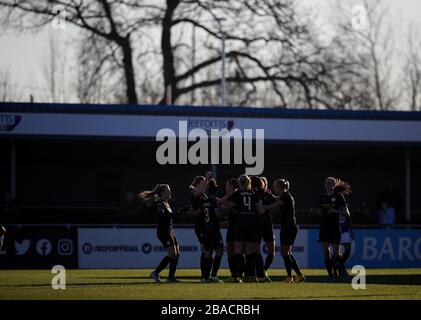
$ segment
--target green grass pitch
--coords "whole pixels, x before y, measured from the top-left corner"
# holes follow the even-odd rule
[[[232,299],[359,299],[421,299],[421,269],[367,269],[367,285],[366,290],[354,290],[350,283],[327,283],[324,270],[304,270],[307,277],[307,283],[291,284],[281,283],[285,272],[279,269],[271,270],[272,283],[252,284],[248,283],[238,284],[231,283],[217,284],[203,284],[199,282],[200,270],[177,270],[177,276],[181,283],[173,284],[156,284],[149,277],[150,270],[135,269],[131,270],[66,270],[66,290],[52,290],[51,281],[54,275],[50,270],[0,270],[0,299],[147,299],[186,299],[190,300],[201,299],[213,299],[217,300]],[[220,275],[222,279],[228,279],[228,270],[221,270]],[[161,277],[165,279],[166,274],[164,271]]]

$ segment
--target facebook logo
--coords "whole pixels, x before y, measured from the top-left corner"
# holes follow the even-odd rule
[[[36,250],[39,256],[46,256],[50,254],[52,249],[52,246],[50,241],[46,239],[42,239],[38,241],[36,245]]]

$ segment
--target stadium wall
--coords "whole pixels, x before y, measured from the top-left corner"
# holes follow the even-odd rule
[[[97,227],[48,226],[8,226],[8,233],[5,240],[5,247],[0,254],[0,268],[7,269],[17,269],[50,268],[55,265],[62,265],[68,268],[97,269],[116,268],[153,268],[158,264],[165,252],[155,234],[155,228],[128,227],[130,228]],[[421,268],[421,229],[355,229],[354,249],[347,266],[362,265],[368,268]],[[301,228],[294,249],[296,257],[302,267],[307,268],[323,268],[324,263],[320,246],[317,241],[318,235],[318,230],[313,228]],[[193,229],[189,228],[177,228],[176,232],[181,248],[180,268],[199,268],[200,250]],[[274,268],[283,267],[283,263],[278,253],[273,264]],[[226,259],[223,259],[222,267],[227,268]],[[266,253],[266,248],[262,244],[262,252]],[[275,235],[279,235],[278,229]]]

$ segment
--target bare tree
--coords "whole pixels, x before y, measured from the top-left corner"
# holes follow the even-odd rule
[[[21,95],[15,86],[14,80],[9,70],[5,69],[7,70],[0,70],[0,102],[15,102],[21,100]]]
[[[106,103],[115,102],[112,98],[118,96],[120,101],[125,92],[123,88],[116,82],[121,82],[122,78],[121,68],[117,56],[118,47],[98,36],[92,33],[82,32],[80,36],[81,41],[78,42],[76,57],[77,61],[77,76],[75,85],[77,97],[81,103]]]
[[[308,26],[308,22],[298,18],[295,2],[290,0],[232,0],[228,1],[214,0],[167,0],[165,10],[162,14],[162,29],[161,46],[163,57],[163,75],[165,89],[171,88],[172,102],[193,91],[219,86],[221,79],[215,71],[221,59],[220,44],[223,32],[227,49],[226,53],[227,63],[234,66],[228,70],[226,78],[228,88],[232,85],[240,87],[246,98],[238,101],[247,102],[261,90],[267,90],[267,83],[276,94],[278,100],[275,106],[286,107],[294,103],[312,108],[321,107],[333,107],[330,96],[332,84],[336,79],[335,74],[339,72],[343,73],[350,70],[350,64],[342,58],[338,59],[332,52],[327,52],[326,48],[318,44]],[[199,55],[200,59],[193,67],[186,60],[181,68],[176,68],[176,60],[190,59],[185,50],[190,48],[184,37],[180,42],[173,38],[175,32],[186,25],[196,27],[202,40],[201,47],[206,50]],[[160,103],[164,103],[169,93],[165,91]],[[209,73],[209,69],[215,70]],[[195,81],[189,81],[194,77]]]
[[[140,5],[145,1],[125,0],[82,0],[78,1],[74,0],[69,1],[51,0],[0,0],[0,8],[2,11],[1,21],[5,24],[10,25],[21,30],[30,29],[39,29],[52,21],[56,16],[57,12],[54,12],[53,7],[59,5],[66,8],[65,20],[73,25],[116,45],[120,51],[118,53],[120,62],[120,66],[124,72],[124,76],[126,95],[126,102],[135,104],[138,102],[136,90],[135,74],[133,62],[133,51],[131,39],[131,34],[143,25],[148,23],[148,18],[130,13],[135,3],[137,8],[148,8],[153,9],[156,5]],[[26,19],[30,17],[33,19]]]
[[[45,56],[47,59],[42,66],[42,71],[48,91],[47,101],[58,103],[67,101],[67,78],[68,68],[66,51],[63,48],[63,44],[55,34],[50,34],[48,42],[48,51]]]
[[[421,110],[421,35],[413,24],[409,28],[407,42],[407,54],[406,61],[404,69],[404,80],[405,88],[407,96],[408,103],[412,111]]]
[[[336,5],[336,9],[341,19],[338,20],[338,28],[343,45],[359,63],[357,63],[354,72],[358,73],[360,78],[360,86],[356,83],[351,83],[353,89],[357,89],[363,98],[361,102],[366,104],[366,108],[382,110],[389,110],[395,107],[399,100],[401,95],[401,88],[395,84],[393,65],[396,61],[396,41],[394,29],[390,22],[391,21],[388,8],[382,0],[363,0],[362,3],[365,10],[367,22],[366,27],[358,28],[353,27],[350,19],[344,19],[343,16],[351,14],[351,7],[344,5],[342,1],[335,0]]]
[[[76,88],[79,99],[83,102],[107,101],[137,103],[139,90],[143,102],[164,104],[170,96],[171,103],[191,101],[191,97],[200,103],[217,104],[220,84],[221,42],[225,38],[227,105],[269,103],[275,107],[342,108],[346,109],[361,108],[390,109],[398,97],[393,91],[386,53],[393,50],[393,46],[384,39],[384,19],[378,4],[380,0],[365,0],[371,16],[369,33],[353,30],[347,20],[340,25],[340,36],[333,39],[332,45],[326,46],[318,40],[311,16],[300,15],[296,2],[292,0],[130,0],[73,0],[68,2],[41,0],[0,0],[0,16],[4,22],[24,30],[28,28],[39,28],[49,23],[54,16],[52,5],[59,4],[66,5],[66,21],[80,28],[83,35],[78,54],[78,77]],[[196,36],[194,41],[188,36],[193,30]]]

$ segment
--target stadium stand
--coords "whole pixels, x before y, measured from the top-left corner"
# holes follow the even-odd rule
[[[349,200],[354,222],[359,225],[375,225],[378,221],[378,209],[385,196],[395,206],[397,224],[421,224],[421,198],[413,196],[421,193],[421,184],[410,178],[421,175],[421,113],[397,112],[265,109],[240,107],[222,108],[179,106],[151,106],[0,103],[0,154],[1,194],[9,193],[16,202],[13,214],[5,212],[4,199],[1,212],[2,220],[11,223],[92,223],[99,224],[152,223],[155,219],[143,209],[136,196],[140,191],[152,188],[158,182],[168,183],[173,187],[173,206],[179,210],[189,203],[187,189],[194,176],[203,174],[211,165],[185,165],[185,171],[170,165],[160,166],[154,157],[160,143],[155,141],[155,133],[162,128],[175,128],[179,120],[187,121],[190,129],[257,128],[265,129],[265,175],[270,181],[283,176],[291,182],[297,205],[297,219],[301,225],[317,225],[318,217],[309,214],[309,209],[316,205],[323,188],[323,177],[330,175],[340,177],[352,183],[353,192]],[[217,169],[219,183],[223,185],[224,179],[244,173],[244,167],[235,165],[218,165]],[[177,223],[190,224],[193,218],[184,215]],[[127,204],[128,194],[134,196]]]

